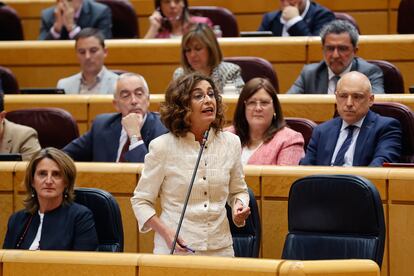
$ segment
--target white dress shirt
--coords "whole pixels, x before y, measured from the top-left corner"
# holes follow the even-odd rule
[[[288,34],[288,29],[301,20],[303,20],[305,17],[309,9],[310,5],[310,1],[308,0],[306,0],[306,5],[304,11],[298,16],[294,17],[287,21],[285,21],[282,17],[281,15],[280,20],[280,21],[283,26],[282,32],[282,36],[290,36],[289,32]]]
[[[118,147],[116,162],[119,162],[119,159],[123,148],[128,139],[128,137],[127,133],[123,127],[122,128],[119,143],[119,149]],[[135,148],[144,143],[145,142],[141,139],[134,143],[130,143],[128,150],[129,151],[133,150]],[[144,124],[146,120],[147,116],[147,114],[145,114],[142,122],[141,129]]]
[[[336,90],[336,88],[337,82],[334,81],[334,77],[337,75],[329,68],[331,67],[327,66],[328,70],[328,78],[329,82],[328,85],[328,89],[327,94],[334,94]],[[350,72],[352,65],[352,61],[345,70],[340,74],[338,75],[341,77],[345,74],[349,72]]]
[[[248,206],[249,197],[240,158],[241,147],[239,138],[232,133],[219,131],[216,135],[215,130],[210,130],[209,135],[200,163],[181,229],[180,236],[189,247],[198,251],[204,251],[221,249],[231,246],[232,240],[225,205],[227,201],[233,209],[236,199],[240,199]],[[161,209],[160,220],[174,232],[177,227],[185,198],[190,182],[200,148],[199,144],[192,133],[188,133],[185,137],[176,137],[171,133],[167,133],[153,140],[150,144],[149,152],[145,158],[145,166],[131,201],[134,212],[141,232],[147,232],[152,229],[144,226],[147,221],[156,214],[155,205],[158,195],[161,201]],[[155,232],[154,243],[154,254],[169,254],[169,249],[164,239],[159,234]]]
[[[354,155],[356,143],[358,137],[360,132],[361,127],[365,118],[365,115],[362,119],[352,125],[356,128],[353,130],[352,141],[347,151],[344,156],[344,162],[343,166],[352,166],[353,164]],[[338,153],[348,134],[348,130],[346,129],[349,125],[349,124],[342,120],[342,124],[340,132],[333,155],[331,160],[331,164],[332,166],[334,162]]]

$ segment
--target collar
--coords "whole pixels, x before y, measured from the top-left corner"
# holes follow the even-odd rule
[[[310,0],[306,0],[306,5],[304,10],[300,15],[301,18],[302,16],[302,19],[305,18],[306,15],[310,7]],[[286,24],[286,22],[281,16],[280,18],[280,22],[284,25]]]
[[[351,71],[351,68],[353,64],[353,61],[352,61],[345,70],[341,73],[338,75],[341,77],[345,74]],[[333,79],[331,78],[337,75],[331,70],[329,66],[327,66],[328,70],[328,80],[329,80]]]
[[[366,115],[358,121],[355,123],[351,125],[353,125],[359,128],[359,130],[362,126],[363,122],[367,115]],[[350,125],[343,120],[342,121],[341,131],[342,131],[347,127]]]
[[[95,82],[88,88],[91,89],[99,83],[100,83],[104,76],[106,71],[106,67],[104,66],[103,66],[99,73],[96,76]],[[83,75],[83,72],[81,72],[80,78],[80,82],[82,85],[86,85],[86,82]]]

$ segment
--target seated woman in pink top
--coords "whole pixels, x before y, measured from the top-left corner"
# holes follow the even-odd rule
[[[301,134],[287,127],[283,117],[282,110],[274,88],[268,80],[263,78],[255,78],[247,82],[240,94],[234,115],[233,126],[225,129],[239,135],[242,146],[242,164],[273,165],[298,165],[300,160],[304,155],[304,140]]]
[[[155,7],[156,9],[149,18],[150,26],[144,38],[163,38],[180,37],[187,32],[191,25],[198,23],[203,23],[212,26],[212,23],[209,18],[196,16],[190,16],[188,8],[188,0],[155,0]]]

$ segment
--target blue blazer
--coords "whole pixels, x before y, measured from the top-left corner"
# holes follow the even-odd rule
[[[119,141],[122,128],[121,122],[122,116],[120,113],[110,113],[97,116],[92,125],[91,130],[82,136],[74,140],[64,147],[63,150],[76,161],[112,162],[116,162],[119,145]],[[126,160],[130,162],[144,162],[144,158],[148,151],[149,143],[157,137],[167,132],[167,130],[160,120],[158,114],[150,112],[148,112],[145,122],[141,130],[141,133],[144,144],[142,144],[132,150],[127,152],[125,156]]]
[[[357,139],[356,144],[353,162],[353,166],[382,166],[383,162],[399,162],[402,148],[402,134],[399,121],[392,118],[381,116],[371,111],[369,111],[364,120],[359,134]],[[333,155],[342,124],[342,120],[339,116],[316,127],[313,132],[311,139],[308,145],[305,157],[300,162],[301,165],[319,165],[330,166]]]
[[[106,5],[96,2],[92,0],[83,0],[81,11],[79,17],[76,22],[76,25],[82,29],[88,27],[99,29],[103,34],[106,39],[112,38],[112,14],[110,8]],[[40,31],[39,40],[50,40],[55,38],[50,34],[50,30],[55,21],[54,14],[55,5],[42,11],[41,22],[41,27]],[[63,26],[61,33],[61,39],[69,39],[68,32]]]
[[[92,212],[85,206],[76,203],[72,203],[68,205],[63,205],[45,214],[42,227],[41,239],[39,245],[41,250],[60,250],[95,251],[98,245],[98,240]],[[37,233],[40,222],[40,217],[36,211],[31,220],[29,219],[32,215],[25,210],[21,210],[13,214],[9,219],[7,231],[3,246],[4,249],[15,249],[18,242],[23,235],[27,226],[27,231],[20,245],[20,249],[29,249]]]
[[[290,36],[319,36],[320,31],[323,26],[336,18],[333,12],[322,6],[316,3],[311,1],[309,9],[304,19],[299,21],[287,30]],[[281,24],[280,19],[282,13],[281,9],[277,11],[269,12],[264,15],[260,26],[258,30],[261,31],[271,31],[274,36],[282,36],[283,24]]]

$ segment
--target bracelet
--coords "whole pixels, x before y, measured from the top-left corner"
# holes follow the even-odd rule
[[[141,137],[138,137],[140,136],[134,134],[134,136],[133,134],[130,138],[130,144],[134,144],[138,142],[140,139],[141,141]]]

